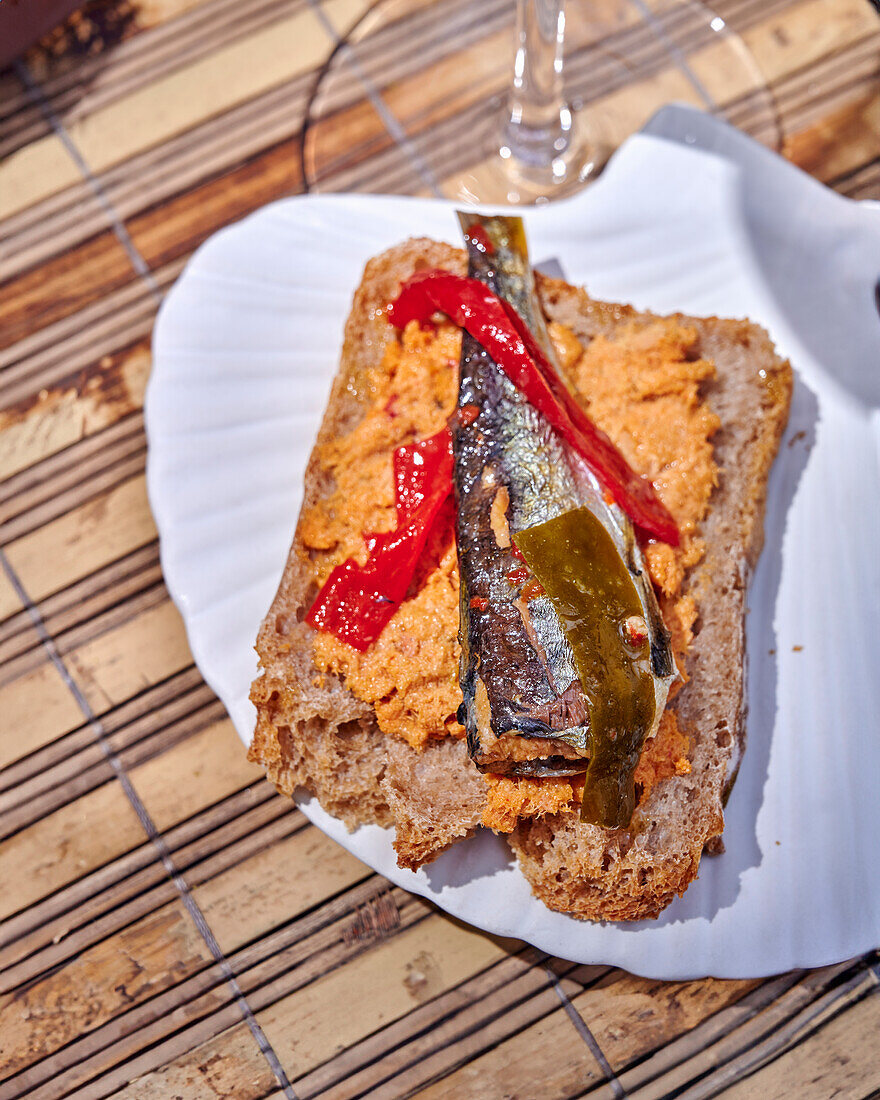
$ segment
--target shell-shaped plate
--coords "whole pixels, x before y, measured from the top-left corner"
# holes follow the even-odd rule
[[[377,871],[469,923],[578,962],[613,964],[657,978],[750,977],[841,960],[874,947],[880,938],[880,847],[877,624],[880,619],[880,424],[880,325],[872,293],[880,268],[880,216],[875,209],[843,200],[706,115],[672,107],[618,151],[600,181],[572,199],[526,212],[531,255],[559,259],[570,282],[586,284],[595,296],[665,312],[746,316],[764,325],[798,371],[791,421],[771,478],[765,548],[749,592],[749,746],[727,812],[726,855],[703,859],[698,881],[657,920],[633,925],[590,925],[550,911],[535,900],[503,841],[484,831],[415,874],[397,868],[389,831],[369,826],[350,834],[312,800],[301,803],[308,818]],[[165,301],[154,331],[154,369],[147,400],[149,494],[159,529],[166,582],[183,615],[198,667],[227,707],[244,742],[250,741],[254,715],[247,692],[257,669],[253,641],[282,571],[301,500],[303,472],[329,392],[351,298],[367,258],[410,235],[458,241],[452,204],[372,196],[300,196],[276,203],[213,236],[196,254]]]

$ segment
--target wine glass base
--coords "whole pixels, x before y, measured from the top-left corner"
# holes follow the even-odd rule
[[[457,201],[495,205],[527,205],[545,203],[566,197],[598,178],[614,150],[611,142],[604,142],[590,129],[587,118],[577,118],[575,122],[574,131],[569,147],[564,154],[545,164],[527,162],[514,156],[508,147],[502,146],[499,153],[478,165],[469,167],[456,176],[446,177],[441,186],[442,195]]]

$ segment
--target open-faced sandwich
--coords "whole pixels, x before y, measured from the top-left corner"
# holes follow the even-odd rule
[[[763,330],[747,322],[644,314],[591,300],[583,290],[531,273],[520,219],[460,215],[468,251],[423,239],[406,242],[369,262],[347,320],[341,364],[306,475],[304,502],[282,582],[256,641],[262,671],[251,692],[259,716],[250,754],[284,793],[303,786],[351,828],[369,821],[394,828],[399,864],[415,869],[482,824],[506,835],[536,895],[549,906],[588,919],[626,920],[655,916],[695,878],[703,850],[720,850],[724,801],[736,775],[744,743],[744,615],[747,580],[760,550],[766,481],[787,418],[792,380]]]

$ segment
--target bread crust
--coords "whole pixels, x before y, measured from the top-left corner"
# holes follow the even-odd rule
[[[684,590],[694,593],[700,608],[700,628],[687,657],[688,682],[672,704],[692,743],[691,774],[660,781],[639,808],[630,829],[612,832],[580,822],[575,812],[520,823],[509,840],[536,895],[550,907],[587,919],[628,920],[655,916],[695,878],[704,846],[713,843],[723,830],[723,801],[744,748],[744,612],[747,581],[761,548],[767,477],[787,420],[792,384],[791,368],[777,356],[764,330],[745,321],[677,317],[698,332],[697,354],[714,360],[718,375],[703,387],[706,398],[723,423],[714,441],[721,479],[702,529],[708,546],[705,558],[686,578]],[[315,595],[308,555],[298,525],[281,583],[256,640],[262,672],[250,691],[259,716],[249,755],[285,795],[302,786],[316,795],[324,808],[352,828],[367,821],[395,828],[399,864],[415,869],[476,828],[486,801],[486,786],[460,740],[431,741],[421,752],[379,730],[372,707],[355,698],[335,675],[318,674],[312,662],[312,630],[302,620]],[[317,445],[349,431],[365,413],[363,377],[379,364],[392,335],[383,311],[403,280],[420,268],[441,267],[465,274],[465,252],[427,239],[415,239],[392,248],[368,263],[346,324],[341,363],[317,438]],[[538,277],[538,288],[547,319],[568,325],[584,343],[625,323],[649,324],[656,316],[600,302],[558,280]],[[333,488],[314,451],[306,471],[302,514]]]

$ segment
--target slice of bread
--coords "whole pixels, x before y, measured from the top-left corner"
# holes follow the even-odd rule
[[[613,832],[581,823],[576,812],[520,822],[510,841],[537,896],[549,906],[585,918],[618,920],[654,916],[694,878],[704,846],[716,843],[723,827],[722,801],[739,765],[744,741],[744,603],[748,576],[760,550],[767,476],[786,422],[792,384],[790,366],[778,358],[764,331],[746,322],[679,317],[698,332],[697,354],[714,360],[718,375],[704,387],[706,398],[723,423],[713,442],[721,475],[703,528],[708,552],[684,583],[698,597],[701,625],[687,657],[688,682],[672,703],[691,740],[691,774],[658,782],[639,808],[632,829]],[[316,594],[308,553],[297,531],[278,592],[260,630],[257,645],[262,671],[250,694],[259,714],[249,758],[265,766],[270,779],[287,795],[302,786],[316,795],[324,808],[351,827],[368,822],[395,827],[398,863],[415,869],[478,826],[486,799],[486,785],[459,740],[430,741],[421,752],[379,730],[372,707],[353,696],[337,677],[319,674],[312,663],[313,631],[302,621]],[[379,364],[393,333],[383,312],[404,279],[420,268],[440,267],[465,274],[465,252],[421,238],[398,246],[368,262],[346,325],[341,364],[318,436],[318,444],[350,431],[364,413],[362,379]],[[656,318],[625,307],[597,302],[560,280],[537,278],[546,318],[569,326],[584,343],[625,323],[647,324]],[[305,477],[304,511],[332,489],[313,452]]]

